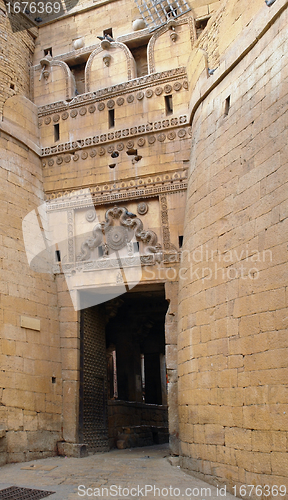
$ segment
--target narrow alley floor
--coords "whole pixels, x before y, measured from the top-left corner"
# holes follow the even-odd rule
[[[24,463],[8,464],[0,468],[0,498],[28,498],[28,496],[11,497],[1,496],[1,490],[13,486],[49,491],[54,493],[48,496],[48,500],[69,500],[95,498],[102,499],[120,499],[125,498],[138,500],[142,498],[153,499],[170,499],[181,498],[188,500],[215,500],[221,498],[229,500],[236,499],[231,494],[220,491],[216,488],[186,473],[176,465],[172,466],[167,459],[169,455],[168,445],[155,445],[157,446],[120,450],[113,450],[107,453],[100,453],[79,459],[75,458],[56,457]],[[36,498],[31,494],[31,499]]]

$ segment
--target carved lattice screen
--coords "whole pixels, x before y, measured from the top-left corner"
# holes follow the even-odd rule
[[[145,22],[147,27],[149,27],[151,31],[161,26],[171,19],[176,18],[187,12],[191,10],[188,4],[185,0],[135,0],[142,17]]]
[[[81,370],[80,393],[80,415],[79,422],[80,442],[88,444],[89,451],[108,451],[108,432],[107,409],[106,353],[105,334],[105,317],[100,305],[81,311]]]

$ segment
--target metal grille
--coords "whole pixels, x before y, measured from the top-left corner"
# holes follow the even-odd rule
[[[5,488],[7,489],[0,490],[0,500],[39,500],[48,496],[55,493],[56,492],[38,490],[34,489],[25,488],[10,486],[12,487]]]
[[[188,4],[185,0],[135,0],[141,15],[146,24],[146,26],[150,28],[150,32],[161,26],[171,19],[176,18],[180,16],[185,13],[189,12],[191,9]]]
[[[109,450],[108,443],[107,395],[106,353],[105,332],[105,316],[100,305],[82,311],[81,316],[81,373],[80,396],[80,441],[88,445],[90,451],[105,451]]]

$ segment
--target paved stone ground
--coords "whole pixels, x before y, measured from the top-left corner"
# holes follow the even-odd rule
[[[167,459],[169,455],[168,445],[156,445],[158,446],[120,450],[113,450],[107,453],[100,453],[79,459],[59,457],[38,460],[31,462],[5,465],[0,470],[0,490],[12,486],[40,489],[56,492],[46,498],[50,500],[71,500],[84,498],[113,499],[117,500],[126,498],[138,500],[142,498],[153,499],[170,499],[183,498],[183,500],[218,500],[222,498],[229,500],[236,500],[233,496],[227,493],[225,497],[220,497],[216,488],[187,474],[178,467],[171,465]],[[101,487],[108,488],[101,493]],[[84,486],[78,489],[80,485]]]

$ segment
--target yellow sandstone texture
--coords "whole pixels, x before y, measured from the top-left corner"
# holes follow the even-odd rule
[[[192,82],[190,106],[193,142],[187,192],[187,199],[178,312],[178,376],[179,418],[182,464],[200,477],[217,484],[224,482],[232,493],[233,485],[287,485],[287,337],[287,132],[285,126],[287,107],[286,7],[285,2],[277,2],[277,15],[260,2],[253,3],[259,10],[248,24],[247,2],[225,2],[216,18],[219,22],[216,32],[219,42],[217,58],[213,46],[209,55],[218,67],[211,86],[201,72],[201,60],[205,56],[195,51],[188,64]],[[209,47],[209,37],[214,38],[207,30],[196,44],[200,49],[203,38]],[[197,81],[193,73],[193,59],[198,66]],[[213,27],[213,18],[208,22]]]
[[[11,27],[4,1],[0,6],[1,57],[0,62],[0,196],[0,330],[1,334],[0,409],[0,463],[19,461],[65,452],[74,455],[80,454],[83,358],[81,330],[82,312],[72,306],[78,291],[87,292],[122,280],[111,267],[97,267],[96,246],[91,240],[94,224],[108,220],[109,213],[121,236],[129,223],[123,207],[135,216],[142,274],[138,291],[152,291],[164,286],[168,308],[165,321],[165,353],[168,384],[168,415],[171,452],[181,457],[180,464],[199,477],[235,492],[242,484],[287,486],[287,445],[288,419],[287,390],[287,49],[287,2],[278,0],[269,8],[264,1],[192,0],[167,7],[157,28],[143,24],[137,5],[126,0],[90,2],[81,0],[56,20],[43,19],[35,28],[14,31],[20,15]],[[31,211],[40,231],[45,231],[44,201],[56,228],[53,242],[48,239],[52,261],[50,267],[41,267],[46,256],[28,264],[22,230],[22,221]],[[103,331],[102,308],[86,316],[96,318]],[[33,235],[26,234],[25,244],[34,246]],[[114,41],[97,39],[107,32]],[[102,252],[109,252],[108,238]],[[80,284],[77,272],[83,271]],[[178,9],[185,4],[184,14]]]

